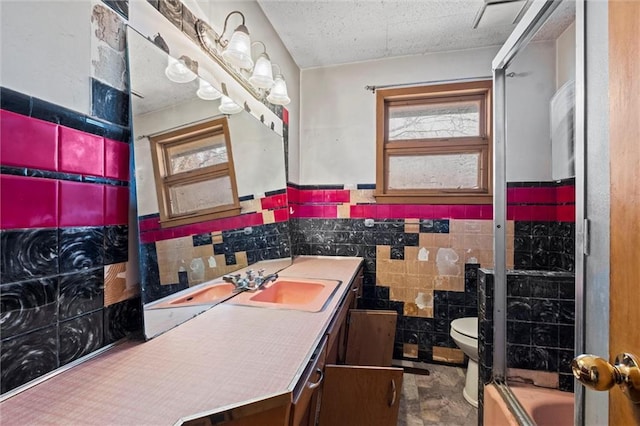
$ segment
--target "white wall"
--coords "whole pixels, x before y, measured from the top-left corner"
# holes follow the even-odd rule
[[[379,85],[439,81],[491,76],[491,62],[499,47],[486,48],[394,58],[329,67],[301,70],[300,179],[298,184],[351,184],[375,182],[375,95],[364,89],[365,85]],[[550,179],[550,149],[548,115],[548,102],[555,88],[555,57],[553,41],[539,46],[534,44],[524,55],[515,71],[528,73],[527,77],[519,80],[518,89],[509,95],[511,112],[516,124],[511,127],[510,144],[513,160],[508,167],[508,180],[537,180]]]
[[[23,1],[1,0],[0,5],[0,85],[53,103],[86,114],[90,113],[91,86],[89,77],[91,73],[91,13],[93,5],[91,1]]]
[[[558,89],[569,80],[575,79],[576,63],[576,55],[575,48],[576,46],[575,21],[560,35],[556,41],[556,89]]]
[[[508,77],[506,90],[507,124],[507,181],[543,181],[552,180],[551,167],[550,102],[555,91],[555,41],[529,43],[523,52],[519,53],[507,70],[507,73],[515,73],[515,77]]]

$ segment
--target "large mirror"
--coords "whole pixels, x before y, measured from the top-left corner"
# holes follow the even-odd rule
[[[212,300],[191,300],[187,303],[170,303],[183,295],[217,280],[223,275],[239,270],[259,261],[273,261],[282,269],[290,263],[290,250],[283,138],[244,109],[232,114],[222,114],[219,109],[221,101],[202,89],[222,89],[215,81],[187,68],[183,70],[186,76],[172,76],[170,67],[178,58],[171,57],[160,46],[164,43],[150,40],[129,27],[127,36],[129,53],[135,174],[139,230],[141,282],[146,337],[151,338],[206,310],[233,295],[225,291]]]

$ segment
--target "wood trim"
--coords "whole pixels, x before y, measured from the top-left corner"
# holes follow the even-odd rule
[[[483,204],[492,203],[493,186],[491,174],[493,145],[492,116],[492,84],[491,79],[472,82],[377,90],[376,96],[376,189],[375,197],[377,202],[386,203],[408,203],[433,204],[437,203],[454,204]],[[480,137],[444,138],[387,141],[388,124],[387,120],[388,106],[395,105],[440,102],[454,102],[458,100],[479,100],[481,104],[480,113]],[[388,190],[389,157],[399,155],[428,154],[441,155],[453,153],[480,152],[480,161],[478,173],[479,190],[443,190],[436,191],[427,189],[397,190]],[[473,192],[481,192],[478,196]]]
[[[609,349],[611,362],[618,353],[628,352],[640,357],[640,319],[638,281],[638,260],[640,256],[640,151],[640,96],[640,38],[637,33],[640,20],[640,1],[616,1],[608,3],[609,19],[609,139],[610,161],[610,268]],[[617,387],[609,390],[609,425],[640,425],[640,404],[633,404]]]
[[[226,117],[222,117],[154,136],[149,138],[159,212],[160,216],[160,224],[161,228],[180,226],[210,220],[234,216],[240,214],[240,207],[228,122]],[[194,213],[177,215],[171,213],[169,200],[169,187],[181,184],[188,184],[203,181],[209,178],[219,178],[229,176],[233,203],[199,211]],[[168,175],[167,160],[167,148],[185,143],[190,143],[204,137],[219,135],[223,133],[227,152],[227,162],[199,169],[176,174]]]

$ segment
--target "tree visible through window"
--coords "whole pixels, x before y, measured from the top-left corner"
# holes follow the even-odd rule
[[[377,169],[376,196],[379,201],[394,203],[491,203],[490,166],[492,144],[491,123],[491,81],[477,82],[382,90],[377,91]]]
[[[188,224],[212,219],[237,215],[240,211],[227,119],[221,118],[152,137],[150,139],[161,221],[161,226],[166,227]]]

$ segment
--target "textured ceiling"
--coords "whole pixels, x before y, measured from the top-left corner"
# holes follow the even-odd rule
[[[258,0],[260,6],[300,68],[319,67],[391,57],[501,45],[513,30],[514,25],[502,25],[476,29],[472,28],[476,16],[485,0],[331,0],[327,1],[307,0]],[[554,39],[573,19],[548,30],[546,37]],[[562,9],[571,9],[574,1],[565,1]]]

